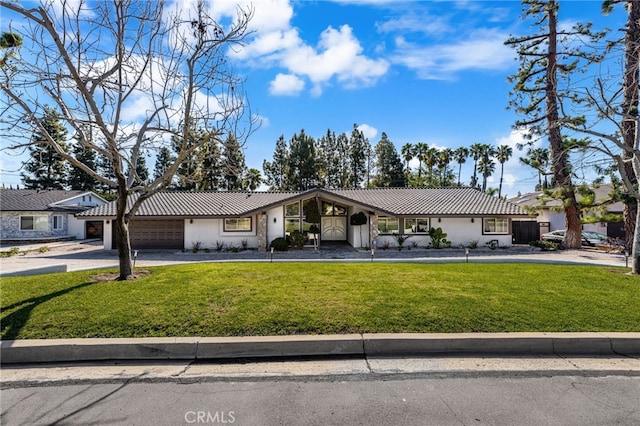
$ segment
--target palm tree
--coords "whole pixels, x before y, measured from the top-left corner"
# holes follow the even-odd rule
[[[527,157],[520,157],[520,162],[537,170],[539,182],[537,188],[537,190],[547,189],[549,185],[547,179],[549,163],[550,160],[549,155],[549,150],[546,148],[529,148],[527,151]],[[544,183],[543,185],[542,176],[544,176]]]
[[[440,172],[440,186],[443,187],[447,186],[447,176],[449,173],[449,164],[453,155],[453,151],[449,148],[444,148],[439,151],[438,157],[438,168]]]
[[[486,192],[487,179],[495,170],[495,163],[492,158],[496,154],[496,150],[492,145],[486,144],[481,144],[481,149],[480,156],[478,164],[478,171],[482,174],[483,180],[482,188],[482,192]]]
[[[419,162],[418,177],[420,181],[422,176],[422,174],[421,176],[422,170],[422,164],[424,160],[424,156],[428,148],[427,144],[420,142],[415,144],[414,149],[414,155],[418,158]]]
[[[461,179],[460,181],[461,174],[461,170],[462,164],[464,164],[469,156],[469,149],[465,147],[461,147],[456,149],[453,153],[453,157],[455,161],[459,164],[459,168],[457,180],[457,185],[460,186],[461,184]]]
[[[423,153],[423,159],[427,168],[428,175],[427,180],[428,186],[434,186],[433,181],[433,170],[435,165],[437,164],[439,153],[438,149],[434,147],[430,147]]]
[[[478,161],[482,155],[482,151],[483,143],[475,143],[470,146],[469,152],[474,161],[473,174],[470,184],[470,186],[476,188],[478,185],[477,177]]]
[[[513,153],[513,149],[509,146],[505,145],[500,145],[496,151],[496,160],[500,163],[501,167],[500,183],[499,184],[498,195],[499,199],[501,196],[501,192],[503,181],[504,167],[504,163],[509,160]]]
[[[407,185],[409,184],[410,168],[409,164],[412,159],[414,158],[415,154],[415,147],[411,143],[407,143],[401,147],[401,154],[406,164],[406,174],[407,178],[406,181]]]
[[[254,168],[250,168],[247,172],[245,178],[245,185],[250,191],[254,191],[261,185],[263,180],[261,174],[259,170]]]

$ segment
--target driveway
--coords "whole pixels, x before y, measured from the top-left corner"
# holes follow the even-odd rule
[[[468,257],[463,249],[433,249],[413,248],[400,251],[396,249],[377,250],[372,257],[370,250],[355,249],[344,245],[331,245],[316,251],[309,248],[284,252],[267,253],[254,250],[234,252],[201,252],[195,253],[172,250],[139,250],[135,266],[153,266],[199,262],[229,262],[238,261],[283,262],[288,261],[398,262],[444,263],[481,262],[524,262],[604,265],[625,267],[625,255],[617,253],[607,253],[593,249],[567,250],[552,252],[545,252],[526,246],[515,246],[493,250],[486,248],[470,249]],[[65,264],[68,271],[118,267],[117,250],[105,250],[100,241],[75,241],[19,246],[20,254],[12,256],[0,258],[0,270],[3,274],[13,272]]]

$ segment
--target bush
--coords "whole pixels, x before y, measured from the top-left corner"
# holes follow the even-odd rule
[[[446,239],[448,234],[444,232],[441,227],[435,228],[431,227],[428,234],[431,239],[431,246],[436,249],[438,249],[449,246],[452,243]]]
[[[196,242],[192,242],[191,249],[192,253],[198,253],[201,249],[202,247],[202,243],[199,241],[194,241]]]
[[[287,251],[289,246],[288,240],[282,237],[280,237],[275,239],[270,243],[270,248],[272,248],[276,251]]]
[[[544,251],[554,251],[558,249],[559,248],[559,244],[551,241],[541,240],[537,240],[529,243],[529,245],[533,247],[537,247]]]
[[[306,235],[305,235],[299,231],[294,231],[289,235],[288,239],[290,244],[294,247],[301,249],[303,248],[307,240],[307,239]]]
[[[18,247],[13,247],[6,251],[0,252],[1,253],[1,257],[10,257],[19,254],[20,250]]]

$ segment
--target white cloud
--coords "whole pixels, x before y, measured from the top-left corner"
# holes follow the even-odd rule
[[[287,74],[283,74],[279,73],[276,77],[270,84],[269,93],[276,95],[297,95],[304,90],[305,86],[305,81],[295,75]]]
[[[376,137],[378,133],[378,129],[367,124],[358,124],[358,128],[363,134],[367,139],[371,140]]]
[[[405,66],[415,71],[418,76],[423,79],[453,79],[457,72],[468,70],[502,70],[512,64],[514,56],[512,49],[504,45],[507,35],[499,31],[480,30],[470,34],[466,39],[447,44],[424,46],[414,44],[407,41],[402,37],[396,37],[396,44],[397,50],[394,56],[394,62]]]
[[[300,88],[300,81],[309,80],[311,93],[316,96],[321,94],[324,88],[334,81],[347,88],[354,88],[373,85],[387,72],[390,66],[389,62],[383,59],[376,59],[366,56],[362,46],[349,25],[342,25],[337,29],[330,26],[322,31],[315,46],[311,45],[301,37],[298,29],[292,26],[293,8],[289,1],[275,0],[254,3],[255,12],[249,27],[256,32],[246,39],[247,45],[236,52],[229,52],[234,58],[256,68],[267,68],[278,67],[284,69],[271,83],[270,92],[275,95],[292,95],[304,90],[280,90],[280,84],[290,88],[289,83],[294,83],[293,88]],[[214,15],[220,17],[234,13],[233,2],[222,1],[220,5],[216,1],[212,7]],[[297,81],[290,77],[283,79],[284,75],[297,77]]]

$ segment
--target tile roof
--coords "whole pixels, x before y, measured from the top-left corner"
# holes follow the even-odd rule
[[[515,205],[472,188],[369,188],[367,189],[343,189],[326,191],[362,204],[396,215],[458,216],[481,215],[528,215],[523,209]]]
[[[393,215],[465,216],[474,215],[507,215],[511,216],[528,215],[525,211],[518,206],[471,188],[372,188],[368,189],[338,189],[334,190],[316,189],[305,191],[265,192],[189,192],[171,191],[156,193],[142,204],[135,216],[173,216],[192,217],[239,216],[251,214],[294,199],[317,195],[337,198],[366,207]],[[83,217],[106,217],[115,216],[115,202],[110,202],[77,215]]]
[[[190,217],[205,216],[238,216],[266,208],[273,204],[276,204],[297,196],[303,192],[226,192],[204,191],[197,192],[185,191],[168,191],[157,193],[144,201],[135,216],[186,216]],[[79,216],[115,216],[116,205],[114,201],[79,214]],[[130,207],[134,198],[130,198],[128,204]]]
[[[51,204],[55,203],[87,193],[87,191],[81,190],[30,190],[8,189],[0,189],[0,211],[37,211],[60,210],[68,210],[70,206],[60,206],[50,207]]]

